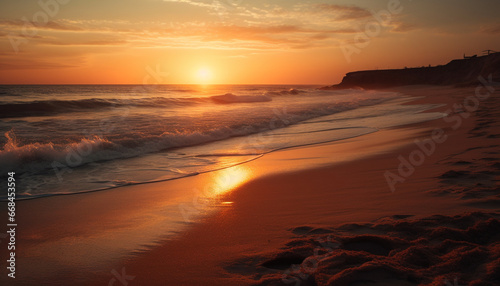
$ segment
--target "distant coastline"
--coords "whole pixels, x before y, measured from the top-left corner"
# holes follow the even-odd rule
[[[350,72],[345,75],[341,83],[334,85],[322,87],[321,89],[326,90],[357,88],[375,89],[409,85],[454,85],[458,87],[476,85],[479,81],[478,77],[482,76],[487,79],[491,74],[493,82],[500,82],[500,53],[498,52],[483,56],[464,57],[464,59],[456,59],[451,61],[445,65],[398,69],[376,70],[371,70]]]

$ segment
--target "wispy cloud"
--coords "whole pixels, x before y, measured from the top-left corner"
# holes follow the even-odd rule
[[[76,26],[66,25],[59,22],[53,21],[49,21],[46,23],[38,23],[30,21],[14,20],[0,20],[0,27],[5,29],[6,28],[14,28],[37,29],[59,30],[64,31],[80,31],[84,29]]]
[[[206,1],[200,0],[163,0],[163,2],[178,3],[186,4],[199,7],[203,7],[213,9],[219,9],[224,6],[220,1],[216,0],[204,0]]]
[[[157,49],[173,48],[192,49],[225,49],[245,52],[240,57],[244,57],[252,52],[294,49],[333,48],[352,38],[352,34],[359,33],[364,24],[373,19],[370,12],[366,9],[352,5],[322,4],[313,5],[301,3],[285,6],[270,4],[255,6],[245,2],[240,5],[227,4],[232,2],[213,0],[160,0],[164,2],[207,8],[209,13],[232,13],[230,18],[213,17],[197,21],[190,20],[173,22],[89,19],[59,19],[50,21],[44,25],[20,20],[0,20],[0,41],[3,46],[9,46],[8,35],[16,35],[23,38],[23,28],[31,25],[38,30],[37,34],[29,37],[29,43],[20,52],[26,58],[9,59],[2,57],[3,69],[20,69],[31,66],[43,69],[68,67],[72,64],[51,64],[53,58],[57,62],[57,55],[52,55],[42,61],[28,60],[36,50],[52,51],[67,50],[68,57],[83,58],[96,54],[119,50],[152,48]],[[406,32],[416,27],[396,18],[388,30],[394,32]],[[81,55],[84,50],[89,50],[89,54]]]
[[[319,4],[316,6],[319,12],[332,14],[338,20],[348,20],[365,19],[373,15],[366,9],[353,5],[349,6],[332,4]]]
[[[403,21],[402,21],[398,19],[394,19],[389,25],[391,28],[391,30],[392,32],[403,33],[419,29],[419,26],[416,24]]]
[[[66,63],[62,63],[59,61],[41,60],[35,59],[21,58],[23,59],[15,58],[0,58],[0,70],[13,70],[36,69],[53,69],[68,68],[72,68],[80,66],[80,61],[72,60],[71,63],[67,62]]]
[[[148,23],[143,23],[134,26],[131,22],[85,21],[73,21],[62,19],[50,23],[44,30],[40,30],[36,36],[29,38],[33,45],[86,45],[144,47],[168,47],[197,48],[201,46],[209,47],[212,42],[214,48],[235,48],[235,42],[239,43],[237,49],[303,48],[334,44],[332,41],[335,36],[357,32],[350,28],[324,27],[315,27],[299,23],[295,24],[269,24],[257,22],[238,25],[224,22],[214,22]],[[0,29],[22,37],[22,26],[20,22],[14,21],[0,21]],[[78,34],[68,34],[68,32],[78,32]]]
[[[480,31],[484,33],[489,34],[495,35],[500,34],[500,23],[494,23],[496,24],[491,24],[483,26],[480,29]]]

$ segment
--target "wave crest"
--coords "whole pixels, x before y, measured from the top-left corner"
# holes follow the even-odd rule
[[[277,91],[268,91],[263,94],[265,95],[270,96],[274,96],[291,95],[297,95],[301,93],[303,93],[306,91],[295,89],[296,88],[291,88],[287,90]]]
[[[92,161],[92,159],[86,160],[84,157],[103,149],[108,148],[112,148],[114,144],[107,140],[95,135],[88,138],[84,138],[79,141],[65,144],[56,144],[51,142],[47,143],[32,143],[24,145],[20,145],[17,140],[14,131],[10,130],[4,134],[7,140],[2,150],[0,150],[0,168],[1,172],[6,172],[14,170],[39,170],[42,164],[44,167],[42,169],[54,162],[64,163],[75,167]]]
[[[213,96],[211,96],[210,99],[217,103],[243,103],[262,102],[268,102],[273,100],[268,96],[264,95],[235,95],[231,93],[227,93],[223,95]]]

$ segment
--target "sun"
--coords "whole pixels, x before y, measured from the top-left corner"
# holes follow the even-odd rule
[[[213,73],[212,72],[209,68],[205,67],[201,67],[203,68],[199,68],[196,74],[196,76],[197,80],[201,83],[207,83],[211,81],[213,77]]]

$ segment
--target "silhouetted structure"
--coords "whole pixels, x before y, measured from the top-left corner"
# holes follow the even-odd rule
[[[400,69],[376,70],[370,70],[351,72],[347,73],[340,84],[323,87],[321,89],[369,88],[383,88],[407,85],[445,85],[468,86],[482,84],[478,77],[489,78],[494,82],[500,82],[500,53],[491,53],[490,55],[480,56],[474,56],[463,59],[455,59],[444,65],[440,65],[432,67],[419,67]]]
[[[467,56],[465,54],[463,55],[464,59],[470,59],[477,58],[477,55]]]
[[[496,51],[490,50],[484,50],[483,53],[485,55],[490,55],[492,53],[496,53]]]

